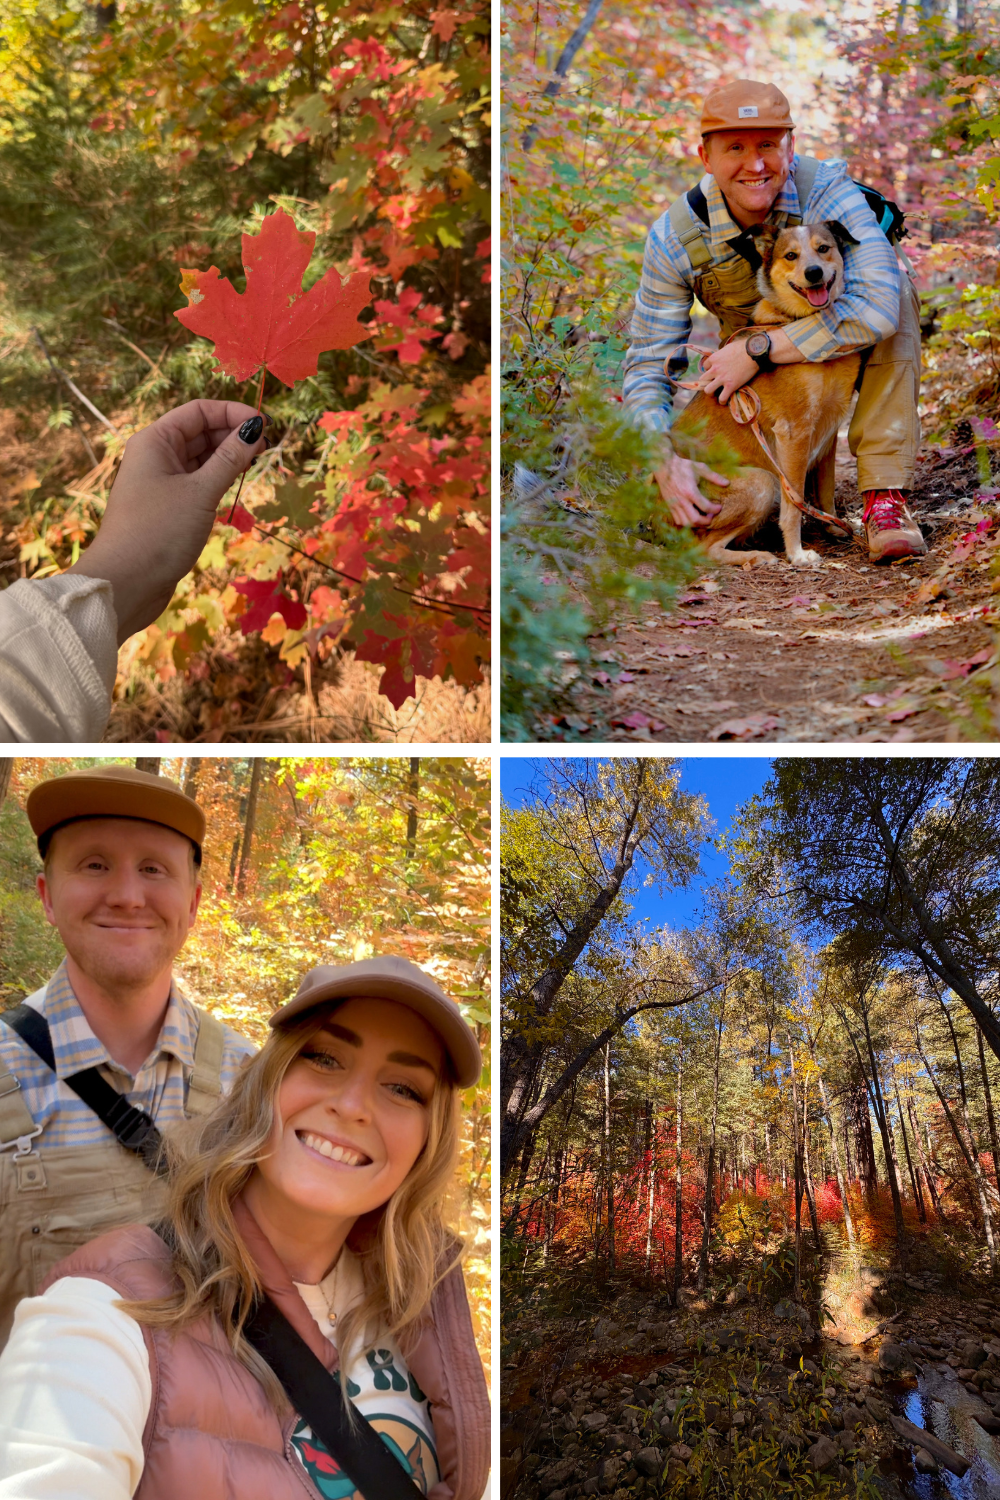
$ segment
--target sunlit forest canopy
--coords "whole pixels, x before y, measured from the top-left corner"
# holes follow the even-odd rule
[[[763,1240],[792,1226],[797,1206],[849,1247],[865,1236],[892,1253],[916,1254],[913,1237],[992,1267],[998,1146],[992,1101],[1000,1043],[997,1019],[1000,888],[1000,778],[992,759],[782,760],[709,847],[726,872],[702,889],[686,920],[650,927],[634,915],[657,905],[643,887],[678,891],[689,884],[711,833],[711,807],[678,763],[662,760],[539,763],[530,792],[504,808],[502,829],[503,1131],[507,1231],[573,1262],[704,1284],[712,1267],[741,1261],[713,1212],[751,1195]],[[682,1161],[683,1236],[675,1245],[673,1168]]]
[[[207,816],[199,916],[174,966],[179,981],[190,997],[260,1045],[270,1014],[293,994],[306,970],[318,964],[344,964],[381,953],[403,956],[425,968],[457,1001],[479,1037],[486,1066],[480,1083],[463,1094],[464,1129],[457,1220],[470,1242],[469,1279],[481,1349],[489,1360],[490,1214],[490,914],[490,768],[484,758],[410,757],[301,759],[166,757],[139,761],[140,768],[168,776],[196,798]],[[109,763],[110,758],[25,757],[0,762],[0,1008],[10,1008],[47,981],[64,956],[57,932],[47,925],[34,884],[42,865],[23,805],[33,785],[62,771]]]
[[[501,1148],[505,1366],[516,1406],[527,1389],[530,1352],[542,1338],[552,1350],[547,1400],[560,1384],[601,1410],[600,1379],[655,1371],[657,1350],[715,1336],[715,1318],[739,1319],[739,1350],[795,1345],[783,1318],[803,1323],[789,1368],[804,1354],[827,1369],[825,1349],[864,1348],[878,1334],[902,1340],[906,1301],[959,1292],[971,1313],[994,1306],[1000,1221],[998,958],[1000,954],[1000,775],[994,758],[695,760],[583,758],[504,762],[501,834]],[[778,1489],[747,1473],[744,1489],[715,1468],[711,1495],[787,1494],[834,1459],[796,1469],[790,1452],[754,1449]],[[720,1452],[692,1405],[683,1474],[705,1476]],[[969,1386],[979,1400],[1000,1394],[1000,1347]],[[836,1428],[829,1408],[807,1420],[795,1454]],[[638,1446],[622,1408],[610,1454]],[[902,1348],[919,1360],[919,1328]],[[804,1401],[820,1399],[807,1371]]]

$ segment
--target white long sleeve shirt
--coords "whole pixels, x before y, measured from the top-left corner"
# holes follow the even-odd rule
[[[131,1500],[144,1470],[143,1433],[153,1393],[147,1352],[140,1324],[115,1306],[120,1294],[105,1284],[91,1278],[67,1277],[56,1282],[41,1296],[24,1299],[17,1307],[11,1337],[0,1358],[0,1500]],[[396,1445],[413,1466],[411,1476],[426,1493],[439,1479],[429,1403],[413,1382],[395,1340],[380,1336],[374,1349],[350,1361],[348,1389],[354,1404],[393,1449]],[[335,1321],[361,1295],[361,1266],[346,1246],[331,1274],[317,1286],[296,1285],[322,1334],[335,1343]],[[306,1423],[299,1422],[291,1442],[306,1472],[310,1472],[310,1452],[318,1446]]]
[[[0,593],[0,742],[100,742],[108,722],[117,666],[117,622],[110,583],[80,575],[60,575],[42,580],[19,580]]]

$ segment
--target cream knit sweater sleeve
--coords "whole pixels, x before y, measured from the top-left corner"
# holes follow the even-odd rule
[[[120,1295],[106,1284],[87,1278],[63,1278],[41,1296],[25,1299],[17,1307],[11,1337],[0,1359],[0,1500],[130,1500],[139,1484],[144,1464],[142,1435],[153,1393],[146,1349],[140,1325],[114,1305]]]
[[[0,593],[0,742],[92,742],[101,740],[109,717],[117,664],[117,622],[110,583],[81,575],[61,575],[41,581],[19,580]]]

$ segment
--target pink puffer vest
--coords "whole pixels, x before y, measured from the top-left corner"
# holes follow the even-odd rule
[[[289,1445],[296,1417],[280,1422],[258,1381],[234,1358],[217,1319],[207,1316],[176,1332],[143,1327],[152,1381],[152,1399],[143,1438],[146,1465],[133,1500],[175,1500],[182,1494],[203,1500],[316,1500],[316,1492]],[[489,1471],[490,1411],[482,1366],[476,1349],[461,1270],[457,1267],[436,1288],[426,1323],[416,1343],[406,1349],[409,1369],[431,1402],[440,1478],[427,1500],[481,1500]],[[62,1261],[47,1278],[42,1290],[67,1275],[97,1279],[131,1300],[161,1297],[175,1285],[167,1246],[150,1227],[136,1226],[109,1232]],[[270,1244],[242,1202],[235,1203],[241,1233],[254,1258],[269,1295],[329,1370],[338,1369],[337,1352],[318,1328]]]

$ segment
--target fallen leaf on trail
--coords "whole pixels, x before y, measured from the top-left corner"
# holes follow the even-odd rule
[[[310,261],[316,232],[298,230],[292,217],[281,209],[265,218],[259,233],[242,235],[242,260],[247,280],[241,295],[214,265],[206,271],[182,269],[181,287],[190,304],[174,314],[192,332],[214,341],[219,372],[245,382],[264,366],[287,386],[317,373],[320,352],[350,347],[370,337],[372,331],[357,321],[357,314],[372,301],[368,272],[359,272],[343,281],[333,266],[305,293],[301,283]]]
[[[906,718],[912,716],[920,711],[920,707],[902,707],[895,710],[886,716],[889,722],[897,722]]]
[[[676,601],[678,605],[703,604],[708,601],[704,593],[689,593],[679,597]]]
[[[652,733],[660,733],[666,728],[665,724],[656,720],[651,719],[642,712],[636,711],[625,716],[611,720],[612,726],[635,730],[647,729]]]
[[[941,664],[944,669],[941,673],[942,680],[947,681],[966,677],[973,671],[975,667],[983,664],[989,660],[992,654],[990,648],[985,648],[963,663],[945,658]]]
[[[608,663],[618,664],[619,659],[615,653],[611,652],[605,652],[596,655],[595,660]]]
[[[754,715],[746,718],[729,720],[718,726],[709,733],[709,739],[720,740],[730,739],[747,740],[764,737],[779,726],[779,720],[769,715]]]
[[[618,682],[631,682],[635,680],[634,674],[628,671],[621,671],[617,679]]]
[[[667,658],[687,658],[707,654],[707,648],[699,648],[682,644],[675,647],[663,645],[656,648],[658,654]]]
[[[947,592],[941,580],[937,579],[930,579],[921,585],[914,598],[913,603],[917,605],[926,603]]]
[[[591,674],[593,682],[603,686],[611,682],[609,674],[603,671],[598,671]]]

